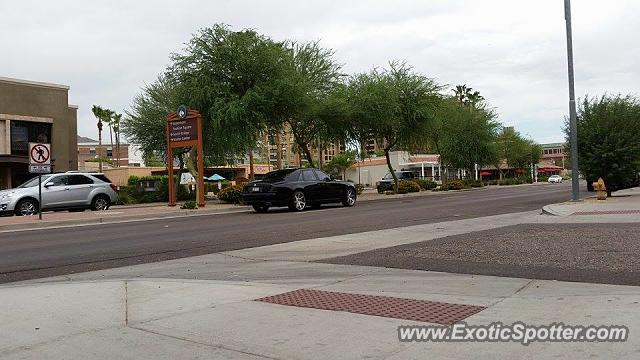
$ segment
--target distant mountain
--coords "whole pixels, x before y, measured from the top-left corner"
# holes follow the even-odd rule
[[[97,140],[92,139],[88,137],[84,137],[79,135],[77,135],[77,142],[80,143],[86,143],[93,142],[97,143]]]

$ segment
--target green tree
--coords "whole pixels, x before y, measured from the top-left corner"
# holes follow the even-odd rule
[[[513,127],[503,127],[496,137],[496,147],[497,153],[495,165],[499,169],[500,179],[504,178],[504,173],[499,167],[500,163],[504,161],[508,167],[516,169],[529,169],[531,164],[538,164],[541,154],[541,147],[532,140],[523,137],[519,132],[515,131]]]
[[[473,89],[465,84],[457,85],[453,90],[456,100],[461,104],[465,104],[470,105],[475,107],[485,100],[483,96],[477,91],[473,91]]]
[[[384,146],[384,152],[389,170],[394,178],[394,188],[397,192],[398,180],[392,167],[389,154],[393,150],[400,148],[407,150],[416,149],[422,142],[422,138],[434,116],[436,105],[441,87],[432,80],[420,74],[414,72],[412,68],[403,63],[393,62],[388,70],[379,70],[375,69],[368,73],[356,75],[350,79],[349,88],[349,118],[358,126],[364,129],[369,128],[371,136]]]
[[[340,154],[334,156],[330,161],[325,164],[324,170],[335,176],[341,176],[343,180],[346,179],[346,170],[350,168],[356,161],[357,153],[354,151],[347,151]]]
[[[287,125],[293,135],[296,149],[308,162],[311,167],[316,166],[311,151],[315,144],[328,142],[340,137],[328,123],[331,119],[331,114],[334,110],[335,92],[341,83],[340,65],[335,62],[332,50],[322,48],[318,42],[302,43],[289,42],[284,45],[283,68],[275,80],[267,84],[256,93],[257,99],[271,99],[260,103],[270,107],[267,111],[275,123],[273,127],[279,129]]]
[[[287,54],[282,43],[275,42],[253,30],[232,31],[228,26],[219,24],[201,30],[188,42],[186,48],[180,53],[172,55],[172,64],[167,71],[167,76],[177,84],[178,99],[183,103],[201,112],[203,120],[204,154],[213,163],[227,163],[239,156],[243,157],[254,148],[259,135],[277,116],[273,111],[272,103],[277,100],[276,94],[264,90],[273,88],[273,83],[281,79],[286,68],[285,60]]]
[[[579,168],[589,183],[601,177],[604,179],[609,196],[613,190],[631,186],[636,182],[640,168],[640,102],[637,98],[630,96],[615,96],[605,95],[599,98],[586,97],[579,106],[577,119]],[[568,140],[569,136],[568,125],[564,127]]]
[[[166,125],[166,118],[168,114],[176,110],[181,103],[177,83],[161,74],[154,82],[143,87],[142,92],[134,98],[130,110],[126,111],[126,115],[122,123],[122,130],[129,141],[139,145],[144,158],[155,159],[158,152],[165,158],[172,155],[167,154]],[[184,168],[184,156],[188,149],[179,149],[174,155],[178,157],[180,168]]]
[[[438,147],[441,155],[441,161],[448,166],[467,170],[468,177],[474,173],[475,164],[482,166],[493,162],[496,155],[495,142],[497,130],[499,126],[494,111],[483,106],[462,106],[455,100],[450,98],[442,100],[438,114],[445,117],[440,122],[442,128],[439,131]]]

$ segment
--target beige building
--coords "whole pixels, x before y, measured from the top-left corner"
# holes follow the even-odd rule
[[[32,177],[28,170],[28,142],[35,142],[51,143],[51,159],[52,171],[58,172],[77,169],[77,146],[76,142],[77,126],[77,107],[68,103],[69,86],[54,84],[0,77],[0,189],[15,187]]]
[[[268,164],[275,169],[279,166],[278,156],[280,156],[280,163],[283,168],[292,167],[299,167],[304,166],[307,162],[306,158],[297,148],[293,134],[287,128],[279,134],[274,133],[264,134],[262,139],[263,147],[267,149],[268,155]],[[319,153],[317,144],[312,144],[310,149],[313,159],[317,163],[320,159],[321,165],[332,160],[333,157],[346,151],[346,147],[344,143],[337,142],[328,144]],[[259,162],[267,163],[265,154],[262,154],[260,150],[256,150],[255,155]],[[280,146],[280,151],[277,150]]]
[[[100,147],[97,141],[89,141],[87,142],[78,142],[77,146],[78,156],[78,166],[79,170],[87,170],[88,167],[93,167],[89,163],[93,163],[97,164],[96,159],[99,157],[106,161],[103,162],[103,168],[130,166],[136,166],[129,163],[129,144],[124,143],[120,143],[119,146],[103,143]]]

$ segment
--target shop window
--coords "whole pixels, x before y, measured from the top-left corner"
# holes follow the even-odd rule
[[[11,155],[21,155],[28,156],[28,142],[51,143],[51,124],[45,123],[18,121],[12,120],[11,123],[10,133],[11,143]]]

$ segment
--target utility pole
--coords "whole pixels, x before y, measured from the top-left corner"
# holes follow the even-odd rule
[[[566,29],[567,45],[568,69],[569,90],[570,126],[571,167],[572,173],[572,201],[579,201],[580,197],[579,192],[578,156],[577,135],[577,119],[575,99],[574,78],[573,53],[572,40],[571,11],[570,0],[564,0],[565,10]]]

